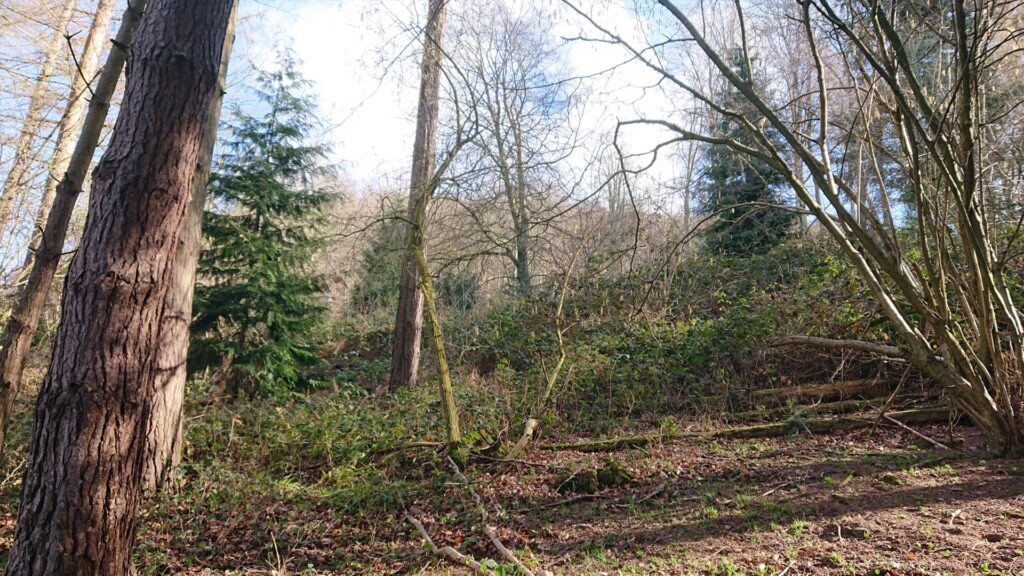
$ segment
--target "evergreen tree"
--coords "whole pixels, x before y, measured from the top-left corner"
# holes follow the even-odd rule
[[[362,252],[359,277],[351,292],[351,305],[364,312],[392,308],[397,305],[406,227],[405,207],[400,205],[391,208],[380,223],[376,224],[366,246]],[[464,311],[472,309],[476,304],[479,291],[479,276],[463,269],[447,269],[437,274],[436,282],[437,300],[443,307]]]
[[[764,162],[739,153],[723,144],[711,145],[706,154],[706,167],[702,176],[701,188],[705,198],[705,208],[708,213],[721,212],[705,234],[706,248],[713,252],[732,255],[750,255],[766,252],[784,240],[794,224],[795,214],[790,211],[770,206],[784,204],[781,190],[784,183],[783,175]],[[755,148],[763,148],[752,135],[734,118],[722,116],[712,131],[716,134]],[[722,90],[720,100],[725,108],[738,111],[756,125],[762,118],[734,87]],[[742,77],[753,78],[752,73],[738,48],[733,54],[733,66]]]
[[[327,147],[311,142],[311,133],[316,126],[314,101],[307,95],[308,83],[300,76],[293,56],[282,54],[278,71],[261,73],[257,93],[263,114],[253,115],[234,109],[228,153],[220,159],[217,172],[211,177],[210,192],[214,207],[205,214],[204,233],[208,247],[201,256],[199,267],[200,284],[196,288],[191,359],[193,367],[227,366],[231,390],[265,394],[282,392],[297,387],[304,382],[303,370],[318,362],[311,341],[312,331],[326,312],[320,301],[323,281],[313,270],[312,259],[322,244],[317,234],[329,194],[316,183],[331,172],[325,165]]]
[[[381,308],[393,308],[397,305],[406,225],[404,206],[397,206],[390,209],[383,220],[375,226],[367,246],[363,249],[360,267],[361,274],[351,293],[351,304],[362,311]]]

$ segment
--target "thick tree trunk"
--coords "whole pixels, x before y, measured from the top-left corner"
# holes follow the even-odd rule
[[[11,222],[14,204],[24,185],[27,173],[32,161],[34,142],[44,119],[44,111],[49,84],[65,42],[64,35],[77,4],[77,0],[65,0],[57,21],[53,23],[53,32],[46,46],[42,65],[27,106],[25,119],[16,142],[11,167],[0,190],[0,237],[4,234]]]
[[[165,303],[165,309],[157,359],[156,396],[151,416],[144,467],[144,488],[151,490],[161,490],[165,488],[180,463],[183,438],[183,404],[187,373],[186,366],[194,289],[198,259],[201,248],[203,215],[207,197],[206,192],[212,166],[213,153],[216,142],[230,57],[234,41],[234,30],[238,0],[234,0],[234,5],[226,34],[220,67],[217,90],[212,101],[192,186],[192,195],[179,241]]]
[[[23,268],[27,268],[31,263],[38,246],[57,192],[57,188],[71,162],[77,135],[85,112],[90,84],[97,73],[102,52],[106,42],[116,0],[100,0],[96,8],[93,20],[81,55],[78,60],[79,68],[72,77],[67,106],[58,126],[57,138],[42,196],[36,215],[29,248]]]
[[[442,42],[447,10],[447,0],[430,0],[421,67],[421,79],[409,198],[407,211],[410,221],[422,207],[424,213],[429,197],[423,192],[433,174],[433,168],[438,117],[440,77],[443,54]],[[393,340],[393,348],[389,381],[389,390],[393,392],[404,386],[416,384],[419,363],[423,308],[423,296],[420,289],[419,270],[415,253],[407,248],[403,258],[399,289],[399,296]],[[413,225],[407,225],[406,246],[412,246]]]
[[[189,200],[209,108],[215,92],[218,69],[232,0],[152,0],[129,56],[132,65],[113,138],[94,175],[88,216],[80,246],[69,269],[50,367],[40,391],[15,536],[7,572],[8,576],[73,575],[127,576],[131,571],[131,551],[136,529],[147,434],[155,394],[156,361],[165,299]]]
[[[60,262],[69,223],[99,140],[112,98],[123,69],[126,55],[120,47],[129,46],[146,4],[146,0],[135,0],[125,12],[117,34],[92,95],[83,127],[67,169],[57,189],[56,198],[46,224],[29,276],[0,339],[0,451],[3,450],[6,431],[15,398],[20,388],[24,365],[53,279]]]

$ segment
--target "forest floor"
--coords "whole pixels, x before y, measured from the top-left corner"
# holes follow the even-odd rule
[[[1024,461],[986,459],[974,430],[957,430],[962,453],[921,449],[922,440],[903,430],[882,428],[836,435],[762,440],[677,441],[613,454],[635,476],[632,482],[591,495],[561,494],[556,490],[568,472],[598,465],[608,454],[534,451],[528,461],[503,472],[470,472],[475,490],[485,503],[502,541],[532,565],[560,574],[707,574],[717,576],[768,574],[920,575],[1024,574]],[[257,571],[386,574],[443,574],[467,572],[437,562],[402,515],[339,518],[329,510],[278,509],[269,501],[258,518],[237,517],[206,529],[218,553],[195,567],[247,566]],[[439,546],[452,545],[481,560],[498,556],[478,531],[479,517],[465,486],[451,478],[442,492],[407,504],[411,514],[421,520]],[[172,515],[164,522],[147,525],[143,536],[149,549],[162,548],[171,566],[200,552]],[[247,538],[249,530],[276,525],[281,533],[271,538],[271,554],[263,537]],[[938,439],[949,433],[937,426],[923,432]]]
[[[292,472],[269,483],[257,481],[258,471],[242,469],[227,461],[218,469],[199,472],[186,461],[184,487],[147,505],[140,530],[138,565],[142,574],[463,574],[469,572],[432,556],[405,514],[418,518],[439,546],[451,545],[479,562],[491,557],[496,574],[515,574],[480,532],[479,495],[502,542],[539,575],[544,570],[566,575],[656,574],[729,576],[750,575],[1024,575],[1024,460],[988,459],[974,429],[933,427],[917,428],[926,435],[957,447],[958,451],[923,448],[927,443],[904,429],[880,427],[843,433],[756,440],[678,440],[610,453],[534,450],[510,468],[498,471],[479,462],[468,470],[472,491],[429,448],[393,455],[409,474],[404,485],[420,487],[397,495],[389,506],[346,511],[322,491],[330,465]],[[557,490],[568,473],[599,465],[611,456],[634,478],[591,495],[562,494]],[[0,507],[0,565],[14,529],[13,482],[7,478]],[[243,435],[244,423],[232,421],[231,435]]]

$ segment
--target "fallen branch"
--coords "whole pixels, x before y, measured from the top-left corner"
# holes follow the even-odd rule
[[[892,423],[920,438],[928,442],[934,446],[943,450],[956,451],[941,443],[923,434],[901,422],[890,417],[890,415],[885,414],[881,415],[883,419]]]
[[[889,387],[889,382],[880,380],[876,378],[871,378],[826,384],[789,386],[777,388],[758,389],[749,393],[746,397],[753,401],[773,401],[779,403],[788,400],[844,400],[856,397],[866,399],[876,397],[887,392]],[[727,396],[719,395],[707,397],[709,402],[725,400]]]
[[[417,442],[411,442],[406,444],[374,450],[368,453],[367,456],[374,457],[383,456],[388,454],[421,448],[430,448],[439,449],[445,447],[444,443],[432,441],[419,441]]]
[[[537,447],[542,450],[556,451],[571,450],[583,452],[608,452],[634,448],[639,448],[665,441],[692,438],[699,438],[707,436],[699,433],[671,433],[667,434],[627,436],[622,437],[542,445]]]
[[[621,508],[626,508],[640,504],[656,497],[665,491],[668,484],[667,482],[662,482],[655,490],[643,497],[629,501],[629,502],[613,504],[614,507]]]
[[[833,418],[829,419],[808,419],[726,429],[708,433],[682,433],[632,436],[565,443],[542,445],[538,449],[555,451],[604,452],[643,447],[670,440],[689,439],[747,439],[785,436],[797,430],[804,430],[814,433],[824,433],[865,428],[877,424],[877,420],[866,418]],[[948,407],[937,407],[933,406],[890,413],[890,417],[904,424],[944,423],[948,421],[950,412]]]
[[[565,505],[570,505],[582,502],[597,500],[604,500],[611,499],[611,496],[602,494],[584,494],[573,497],[564,499],[549,503],[536,505],[531,507],[515,510],[516,513],[520,513],[550,508],[556,508]]]
[[[534,576],[533,572],[528,569],[521,561],[504,546],[498,537],[494,528],[489,525],[487,510],[481,498],[472,487],[473,486],[449,455],[447,459],[457,477],[462,481],[476,502],[478,510],[481,516],[481,530],[488,538],[504,560],[514,565],[526,576]]]
[[[505,560],[518,567],[521,572],[527,576],[533,576],[533,573],[513,554],[504,546],[498,537],[493,527],[483,522],[482,530],[489,539],[494,547],[498,550],[499,553]]]
[[[483,576],[490,576],[491,573],[481,564],[475,560],[459,552],[450,546],[438,547],[432,539],[421,522],[409,514],[406,514],[406,519],[413,524],[421,536],[430,551],[441,558],[462,566],[466,567]]]
[[[761,497],[767,497],[775,492],[788,487],[796,485],[806,480],[802,478],[800,479],[792,480],[777,486],[763,493]]]
[[[804,345],[836,349],[844,349],[870,353],[892,358],[905,359],[906,353],[894,346],[856,340],[831,339],[811,336],[796,335],[777,339],[768,344],[768,348]]]
[[[807,419],[794,422],[790,421],[750,427],[725,430],[713,433],[710,437],[715,438],[747,439],[785,436],[797,429],[793,425],[798,423],[800,428],[812,433],[825,433],[860,429],[877,425],[877,420],[868,418],[855,418],[842,417],[833,419]],[[948,407],[930,407],[890,413],[891,418],[907,424],[939,423],[948,421],[950,412]]]
[[[524,453],[529,444],[532,440],[538,423],[536,419],[532,418],[528,418],[525,425],[523,433],[519,440],[502,460],[509,462],[515,461],[520,455]]]
[[[826,402],[808,405],[785,406],[781,407],[747,411],[725,416],[732,422],[747,422],[761,420],[774,420],[791,416],[796,411],[803,411],[806,415],[846,414],[868,410],[875,408],[883,398],[874,398],[865,400],[845,400],[834,402]],[[910,394],[897,397],[895,401],[903,404],[935,397],[922,394]]]
[[[486,462],[497,464],[518,464],[535,467],[557,470],[563,469],[567,467],[566,465],[554,463],[537,462],[519,459],[500,458],[492,457],[480,454],[473,453],[469,456],[473,459],[482,460]]]

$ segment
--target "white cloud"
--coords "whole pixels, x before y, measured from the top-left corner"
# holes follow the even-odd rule
[[[425,8],[426,0],[277,0],[252,3],[244,10],[238,48],[255,67],[271,65],[275,44],[288,43],[303,62],[302,72],[314,85],[337,160],[352,179],[370,185],[404,172],[409,165],[414,134],[418,76],[417,44],[408,28],[415,25]],[[587,80],[591,95],[582,123],[585,131],[597,135],[610,132],[618,119],[667,117],[674,107],[669,95],[657,84],[658,76],[634,61],[605,74]],[[624,61],[628,56],[621,46],[573,40],[565,48],[570,67],[579,75],[592,75]],[[644,25],[631,10],[615,1],[589,5],[598,21],[610,26],[630,42],[644,43]],[[552,22],[552,33],[559,37],[600,37],[600,33],[563,7],[553,3],[555,13]],[[626,148],[633,153],[648,149],[664,138],[663,131],[633,127],[626,137]],[[665,160],[655,169],[658,177],[670,177],[675,167]],[[385,74],[385,64],[392,64]]]

